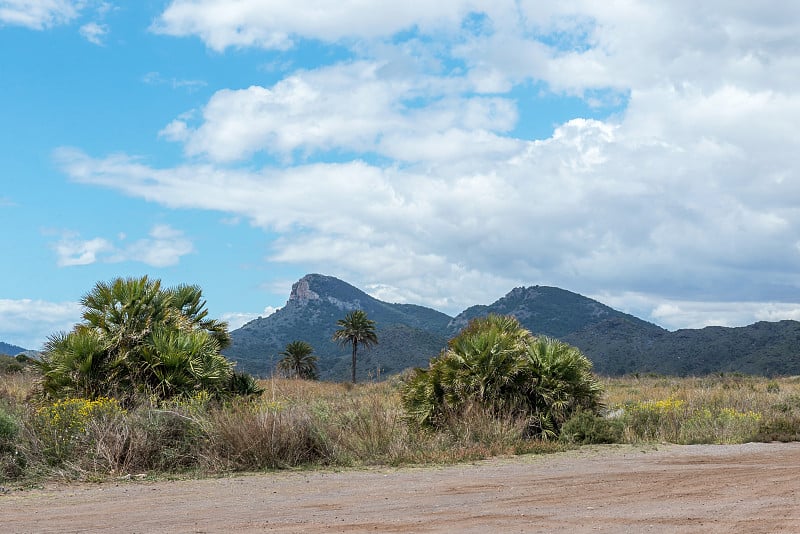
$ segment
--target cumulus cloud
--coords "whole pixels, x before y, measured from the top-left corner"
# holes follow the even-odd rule
[[[68,233],[60,240],[52,245],[57,255],[57,265],[62,266],[88,265],[100,261],[107,263],[116,263],[130,261],[143,263],[155,267],[164,267],[177,264],[181,257],[194,251],[193,243],[181,232],[166,225],[156,225],[151,230],[148,238],[139,239],[131,243],[126,243],[124,234],[118,236],[120,243],[116,245],[107,239],[97,238],[86,240],[81,239],[79,235],[74,233]]]
[[[36,30],[40,30],[58,25],[65,24],[76,18],[86,2],[82,0],[0,0],[0,24],[22,26]]]
[[[93,264],[97,261],[98,254],[113,250],[113,245],[108,241],[101,238],[96,238],[88,240],[81,240],[78,234],[69,233],[53,246],[58,257],[57,264],[62,267],[66,266],[83,265]]]
[[[441,0],[437,2],[414,0],[384,4],[378,9],[372,4],[363,0],[286,1],[242,0],[234,3],[218,0],[173,0],[152,26],[154,32],[177,36],[198,36],[212,49],[221,51],[228,47],[247,47],[254,46],[269,49],[284,49],[291,46],[297,35],[331,42],[356,37],[374,38],[388,36],[402,30],[418,27],[431,31],[458,26],[462,17],[470,11],[470,4],[481,3],[456,0]]]
[[[253,320],[264,317],[268,317],[274,313],[279,309],[271,306],[266,306],[262,313],[233,312],[223,313],[220,318],[223,321],[227,322],[230,331],[240,328],[245,324]]]
[[[96,22],[91,22],[80,26],[79,32],[86,40],[93,44],[100,46],[104,45],[104,40],[109,31],[108,25],[100,24]]]
[[[517,145],[513,140],[500,138],[495,133],[511,130],[517,121],[516,106],[507,98],[478,96],[466,97],[459,93],[466,89],[464,81],[440,79],[423,76],[410,78],[404,73],[393,73],[388,63],[362,61],[295,73],[268,88],[255,86],[240,90],[221,90],[214,94],[202,112],[202,123],[193,127],[185,116],[174,120],[162,130],[161,135],[171,140],[184,142],[189,155],[204,155],[215,161],[240,160],[260,151],[286,156],[298,151],[306,156],[319,152],[341,150],[375,153],[401,160],[453,159],[496,152],[506,152]]]
[[[794,43],[800,28],[800,8],[779,1],[757,9],[746,4],[674,2],[661,5],[638,2],[620,4],[456,1],[402,4],[378,15],[358,1],[308,4],[247,1],[173,0],[154,25],[155,32],[201,37],[214,50],[236,47],[286,48],[302,38],[344,42],[355,58],[290,73],[272,85],[218,90],[202,108],[175,118],[160,132],[163,138],[183,144],[188,161],[173,167],[159,167],[128,155],[93,156],[76,149],[60,149],[56,158],[72,180],[105,187],[171,207],[209,209],[244,218],[276,234],[269,259],[342,276],[393,300],[425,303],[453,313],[474,302],[490,302],[515,285],[549,284],[635,303],[637,294],[663,298],[664,306],[650,302],[644,314],[667,325],[682,325],[680,317],[705,325],[700,315],[735,324],[735,317],[718,314],[724,303],[753,302],[740,317],[791,316],[800,296],[800,210],[800,167],[795,126],[800,118],[800,52]],[[522,99],[538,99],[537,92],[574,95],[591,105],[623,107],[598,119],[576,116],[557,125],[550,137],[535,140],[514,133],[521,121],[538,119],[521,115]],[[273,162],[259,167],[250,161],[257,154]]]
[[[59,303],[27,299],[14,300],[10,299],[0,299],[0,338],[5,342],[14,344],[30,350],[40,350],[48,336],[56,332],[70,330],[74,324],[80,320],[82,309],[78,302],[63,302]]]

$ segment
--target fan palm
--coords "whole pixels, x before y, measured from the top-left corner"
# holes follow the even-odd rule
[[[196,286],[185,285],[163,289],[159,280],[151,280],[145,276],[140,278],[118,278],[110,282],[100,282],[80,300],[84,307],[83,322],[76,325],[71,332],[51,336],[39,366],[43,372],[42,389],[45,394],[52,397],[81,396],[91,398],[106,395],[133,400],[138,395],[164,398],[206,390],[215,394],[225,394],[230,387],[234,367],[219,351],[231,342],[226,323],[208,318],[201,290]]]
[[[352,347],[352,383],[356,384],[356,373],[357,351],[359,343],[366,348],[376,345],[378,342],[377,335],[375,331],[375,321],[368,319],[366,312],[362,310],[356,310],[346,314],[345,318],[337,321],[338,330],[333,333],[333,340],[338,342],[342,345],[350,344]]]
[[[544,337],[536,338],[512,317],[491,315],[473,321],[454,338],[440,356],[432,360],[428,369],[416,369],[403,385],[402,402],[410,420],[419,426],[440,426],[449,413],[459,414],[472,403],[478,403],[496,415],[510,414],[524,416],[528,422],[528,431],[533,435],[549,438],[556,436],[562,424],[578,410],[594,411],[600,406],[601,385],[591,372],[591,363],[578,349],[560,341]]]
[[[304,341],[294,341],[286,345],[285,350],[279,354],[283,357],[277,364],[277,369],[286,376],[309,380],[318,380],[317,356],[313,355],[313,347],[308,343]]]

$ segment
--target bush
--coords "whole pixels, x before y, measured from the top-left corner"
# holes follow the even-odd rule
[[[18,421],[11,414],[7,413],[0,406],[0,481],[8,479],[16,478],[23,473],[26,465],[26,460],[19,450],[17,444],[20,427]]]
[[[568,420],[561,428],[560,441],[572,444],[600,444],[617,443],[622,440],[623,428],[623,424],[620,420],[606,418],[589,412],[579,411]]]
[[[52,466],[57,466],[74,460],[93,448],[94,442],[90,429],[92,421],[112,419],[123,412],[115,399],[102,397],[95,400],[83,399],[66,399],[38,408],[31,420],[32,429],[36,442],[36,452],[41,455],[46,463]]]
[[[666,399],[655,401],[643,401],[628,403],[624,410],[624,417],[630,440],[635,441],[662,441],[678,443],[682,424],[685,417],[685,401],[671,397]]]
[[[26,367],[25,362],[17,358],[12,357],[7,355],[0,354],[0,374],[5,374],[18,373],[23,371]]]
[[[758,428],[753,438],[754,441],[767,442],[778,441],[785,442],[800,441],[800,416],[794,415],[782,415],[774,416],[772,419],[760,421]]]
[[[441,428],[446,418],[464,412],[466,408],[477,404],[498,417],[524,417],[527,422],[527,434],[532,437],[557,438],[561,425],[579,410],[594,412],[600,407],[601,385],[591,373],[591,363],[578,349],[560,341],[546,337],[536,338],[512,317],[491,315],[473,321],[448,343],[448,348],[431,362],[428,369],[416,369],[403,385],[402,402],[411,423],[420,427]]]
[[[685,444],[705,443],[726,444],[740,443],[751,441],[758,432],[762,415],[753,411],[741,412],[731,408],[723,408],[718,411],[713,411],[707,407],[696,411],[683,421],[678,442]]]
[[[129,407],[153,397],[160,399],[192,396],[197,390],[205,390],[223,399],[242,391],[249,394],[252,388],[245,375],[233,373],[233,364],[219,352],[231,343],[226,323],[208,319],[201,290],[195,286],[161,287],[160,281],[145,278],[117,279],[109,283],[99,283],[80,301],[84,307],[83,321],[75,325],[70,332],[61,332],[50,336],[41,359],[35,363],[42,375],[41,386],[43,397],[50,399],[115,397]]]

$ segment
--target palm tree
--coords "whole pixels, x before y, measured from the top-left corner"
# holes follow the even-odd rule
[[[294,341],[286,345],[285,350],[279,354],[283,357],[277,364],[277,369],[286,376],[309,380],[318,380],[317,356],[313,355],[313,347],[308,343],[304,341]]]
[[[356,310],[346,314],[344,319],[337,320],[337,325],[341,328],[333,334],[333,340],[338,342],[342,345],[352,344],[352,383],[356,384],[356,372],[357,350],[359,343],[366,348],[376,345],[378,341],[375,329],[375,321],[368,319],[366,312],[362,310]]]
[[[578,411],[597,412],[601,405],[602,385],[591,372],[592,364],[578,349],[563,342],[545,337],[536,338],[513,317],[491,315],[473,321],[448,343],[448,347],[424,369],[415,369],[403,386],[402,401],[410,421],[424,427],[440,427],[451,413],[460,414],[475,402],[497,415],[524,416],[528,422],[528,433],[545,438],[557,437],[561,426]]]
[[[206,390],[213,394],[225,395],[230,392],[234,365],[219,352],[231,342],[226,323],[208,318],[200,287],[184,285],[173,288],[162,288],[159,280],[144,278],[118,278],[110,282],[100,282],[80,300],[84,307],[83,322],[74,326],[72,331],[51,336],[45,348],[45,353],[38,365],[43,373],[42,390],[49,397],[82,396],[90,398],[105,395],[131,401],[152,396],[166,398],[178,395],[190,395],[199,390]]]

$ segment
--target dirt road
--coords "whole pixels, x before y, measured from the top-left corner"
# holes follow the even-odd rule
[[[800,443],[774,444],[718,446],[600,447],[547,456],[531,456],[436,468],[386,469],[336,472],[285,472],[203,480],[85,484],[49,487],[43,490],[12,491],[0,496],[0,531],[12,533],[77,532],[368,532],[474,532],[499,534],[509,532],[725,532],[800,532]]]

